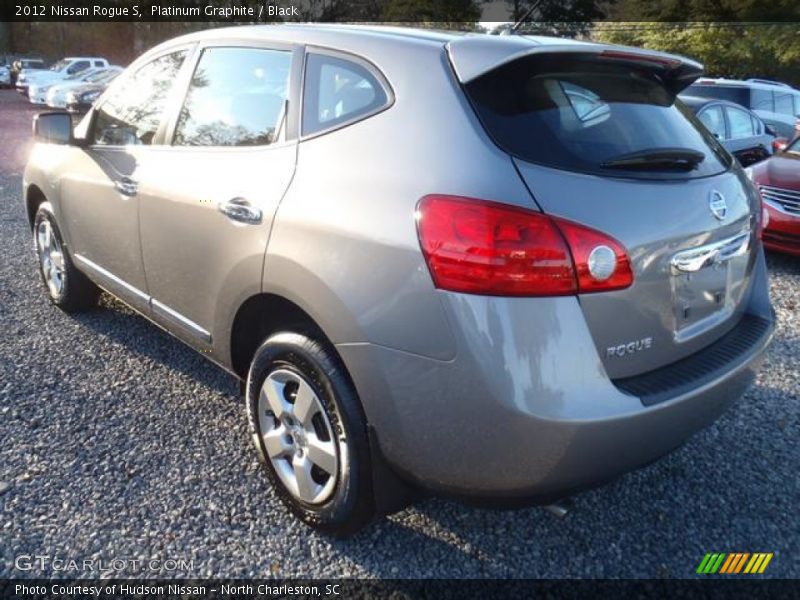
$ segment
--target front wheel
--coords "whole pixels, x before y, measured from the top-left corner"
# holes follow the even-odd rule
[[[268,338],[257,350],[251,365],[246,388],[246,400],[249,424],[257,450],[266,467],[268,477],[279,498],[303,522],[323,532],[340,536],[354,533],[368,523],[375,513],[370,470],[370,458],[365,418],[355,390],[338,356],[327,346],[298,333],[278,333]]]
[[[34,222],[34,240],[41,276],[52,302],[66,312],[76,312],[89,309],[96,306],[100,292],[96,285],[75,268],[66,248],[51,206],[47,201],[38,207]]]

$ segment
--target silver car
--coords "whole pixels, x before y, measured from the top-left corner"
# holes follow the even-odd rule
[[[203,32],[174,39],[148,52],[117,78],[73,131],[66,113],[41,114],[34,125],[38,140],[24,174],[24,197],[43,279],[51,301],[68,312],[93,308],[102,287],[242,380],[252,439],[277,494],[303,522],[333,534],[352,534],[376,515],[399,510],[423,491],[503,506],[551,502],[664,456],[714,420],[749,386],[775,326],[760,235],[760,198],[737,164],[675,96],[701,74],[701,66],[687,59],[650,51],[534,37],[471,35],[361,26],[264,25]]]

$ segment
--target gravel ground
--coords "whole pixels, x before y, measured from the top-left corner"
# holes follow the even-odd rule
[[[71,318],[50,305],[39,281],[20,199],[20,152],[4,152],[0,170],[0,577],[59,575],[52,567],[25,572],[14,569],[15,556],[41,554],[64,559],[159,560],[144,576],[467,577],[690,577],[706,551],[775,552],[765,576],[799,577],[798,516],[800,457],[798,450],[798,400],[800,384],[800,260],[770,255],[771,287],[780,327],[756,386],[717,423],[664,460],[598,490],[577,496],[571,513],[562,520],[539,508],[508,512],[478,510],[434,498],[380,522],[348,541],[334,541],[311,532],[288,516],[266,482],[249,441],[236,381],[116,301],[105,298],[101,310]],[[10,92],[0,92],[1,146],[23,147],[31,112]],[[167,559],[194,561],[190,570],[173,570]]]

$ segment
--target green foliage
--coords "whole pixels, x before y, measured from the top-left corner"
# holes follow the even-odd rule
[[[766,2],[759,0],[617,0],[607,13],[609,21],[597,24],[592,36],[601,41],[643,47],[686,55],[704,63],[707,75],[733,78],[764,77],[800,85],[800,4],[795,0],[773,0]],[[635,19],[648,19],[644,23]]]

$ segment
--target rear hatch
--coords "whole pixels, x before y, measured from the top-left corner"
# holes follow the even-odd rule
[[[599,353],[611,378],[630,377],[658,368],[701,350],[733,328],[741,316],[754,262],[755,234],[759,203],[755,191],[727,153],[686,108],[675,101],[676,94],[701,74],[700,64],[665,54],[591,44],[544,44],[514,37],[488,52],[488,41],[467,38],[449,43],[450,61],[488,135],[511,155],[536,204],[543,212],[589,226],[615,238],[626,247],[634,271],[634,283],[628,289],[582,295],[578,298]]]

